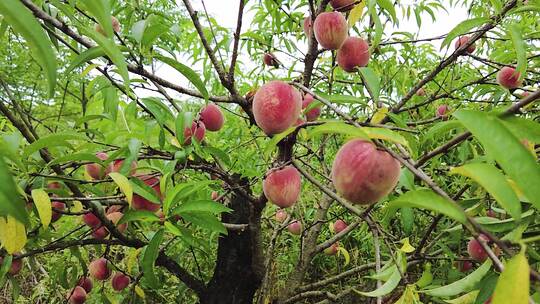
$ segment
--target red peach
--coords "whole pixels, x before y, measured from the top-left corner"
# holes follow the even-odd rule
[[[66,207],[64,203],[56,201],[52,201],[54,202],[51,202],[51,207],[58,210],[62,211],[65,210],[65,206]],[[53,223],[57,221],[61,218],[62,214],[62,213],[52,210],[51,222]]]
[[[455,43],[455,47],[456,51],[458,49],[463,45],[464,45],[469,42],[470,38],[471,37],[466,36],[462,36],[458,38]],[[469,46],[466,50],[466,53],[471,54],[474,52],[476,48],[474,42],[473,44]]]
[[[282,223],[287,219],[288,215],[288,214],[285,210],[281,209],[276,212],[275,217],[276,221]]]
[[[267,172],[266,177],[263,182],[263,191],[266,196],[271,202],[280,207],[283,208],[291,207],[298,200],[301,188],[301,179],[300,174],[297,169],[291,166],[285,166],[284,168],[272,169]]]
[[[473,238],[469,242],[467,247],[468,251],[469,254],[471,258],[479,262],[484,262],[488,257],[488,255],[478,240]],[[486,242],[489,240],[487,236],[483,235],[480,235],[479,238]]]
[[[124,162],[124,159],[115,159],[108,169],[109,173],[112,172],[120,172]],[[130,176],[136,173],[137,166],[137,162],[136,161],[132,161],[128,175]]]
[[[99,258],[91,262],[88,267],[89,272],[92,277],[93,278],[97,280],[103,280],[101,281],[108,279],[111,273],[109,267],[107,259],[103,258]]]
[[[325,249],[324,248],[324,253],[329,256],[336,255],[338,251],[339,245],[338,243],[334,243],[329,247]]]
[[[342,11],[342,12],[350,10],[354,7],[353,4],[357,1],[355,0],[331,0],[330,3],[330,4],[335,10]]]
[[[84,214],[82,217],[83,222],[90,227],[94,228],[98,227],[101,223],[101,222],[97,216],[91,212]]]
[[[338,234],[339,233],[344,230],[348,227],[347,223],[340,219],[336,221],[333,226],[334,230],[334,233]]]
[[[287,226],[288,231],[292,234],[295,235],[300,235],[302,230],[302,225],[299,221],[295,220]]]
[[[341,47],[337,52],[337,63],[344,71],[349,72],[355,72],[357,67],[364,67],[368,64],[370,56],[369,50],[369,46],[368,42],[360,38],[356,37],[348,37],[345,41]]]
[[[87,295],[86,291],[80,286],[76,286],[72,291],[71,290],[67,296],[67,300],[68,299],[70,304],[81,304],[85,303]]]
[[[449,111],[449,109],[447,105],[441,105],[437,108],[436,115],[438,117],[445,117],[447,112]]]
[[[324,12],[317,16],[313,25],[313,29],[317,40],[322,47],[326,49],[332,50],[336,50],[340,48],[343,44],[348,36],[348,26],[347,22],[345,18],[342,13],[336,12]]]
[[[116,273],[115,273],[111,280],[111,284],[113,289],[117,291],[121,291],[127,287],[130,283],[130,278],[126,275],[122,273],[118,272]]]
[[[188,145],[191,144],[192,140],[192,135],[194,134],[196,141],[200,143],[203,139],[205,134],[206,129],[205,124],[201,121],[193,121],[191,127],[192,128],[185,128],[184,131],[184,145]]]
[[[467,272],[472,269],[473,265],[472,262],[468,261],[461,261],[457,263],[459,271],[464,272],[464,273]]]
[[[112,26],[114,32],[119,33],[120,31],[120,24],[117,18],[113,16],[111,16],[111,20]],[[107,36],[103,28],[100,24],[96,24],[95,26],[95,30],[105,36]]]
[[[498,216],[496,212],[494,210],[490,209],[486,211],[486,216],[494,218],[498,218]]]
[[[224,124],[224,116],[221,110],[216,104],[210,103],[200,112],[200,120],[204,123],[206,130],[211,131],[219,131]]]
[[[134,193],[132,203],[132,207],[136,210],[147,210],[152,212],[156,212],[162,206],[159,204],[157,204],[150,201],[141,196]],[[157,197],[161,199],[161,195],[160,184],[159,178],[146,175],[142,175],[144,176],[137,177],[141,180],[146,184],[152,187],[157,195]]]
[[[267,135],[271,135],[281,133],[293,125],[299,116],[301,111],[301,94],[292,86],[282,81],[270,81],[262,86],[255,95],[253,102],[253,112],[256,123]]]
[[[93,284],[92,280],[88,277],[81,277],[79,280],[77,285],[82,287],[86,292],[87,293],[91,292],[92,288],[93,288]]]
[[[263,57],[263,61],[265,65],[274,67],[275,68],[279,68],[280,65],[279,62],[275,56],[271,53],[265,53]]]
[[[521,86],[522,82],[519,79],[521,75],[521,74],[511,67],[505,66],[497,73],[497,82],[503,87],[509,89],[517,88]]]
[[[99,180],[104,178],[107,172],[107,168],[104,168],[100,165],[96,163],[86,164],[85,167],[86,171],[91,178],[95,180]],[[99,159],[103,161],[108,159],[108,155],[103,152],[99,152],[95,154]]]
[[[321,106],[317,106],[310,109],[310,110],[305,113],[307,122],[308,121],[315,121],[320,116],[321,112]],[[311,94],[306,94],[302,102],[302,109],[306,109],[313,101],[314,103],[314,98]]]
[[[392,191],[397,184],[400,173],[400,163],[388,153],[384,151],[379,151],[373,143],[360,139],[353,139],[341,147],[336,155],[332,168],[332,180],[336,189],[341,195],[352,203],[357,204],[371,204],[375,203]]]
[[[105,239],[109,234],[108,230],[103,226],[100,227],[96,228],[95,228],[92,233],[92,236],[96,239]]]
[[[312,33],[312,20],[310,16],[308,16],[304,18],[303,24],[303,28],[305,35],[309,38],[311,37]]]
[[[14,259],[13,257],[12,262],[12,263],[9,270],[8,271],[9,274],[15,276],[13,275],[17,275],[21,270],[23,265],[22,260],[23,259]],[[3,262],[3,258],[1,256],[0,258],[0,267],[1,267]]]
[[[106,213],[106,214],[110,214],[116,212],[122,212],[123,206],[121,205],[113,205],[109,207],[108,206]]]
[[[108,219],[116,225],[119,232],[123,233],[126,229],[128,224],[126,223],[124,223],[120,225],[118,225],[118,223],[121,219],[123,217],[123,213],[119,212],[114,212],[106,215],[107,219]]]

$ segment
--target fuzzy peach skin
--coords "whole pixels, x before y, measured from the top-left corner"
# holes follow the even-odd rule
[[[368,42],[361,38],[355,37],[348,37],[345,41],[341,47],[337,52],[337,60],[338,64],[344,71],[349,72],[354,72],[357,67],[366,67],[370,59],[369,46]]]
[[[351,5],[357,1],[355,0],[331,0],[330,3],[331,6],[336,10],[343,11],[347,11],[353,8],[355,6]]]
[[[462,36],[458,38],[455,43],[455,48],[456,50],[460,48],[463,45],[467,43],[470,39],[470,37],[466,36]],[[476,47],[474,43],[473,44],[469,46],[466,50],[466,53],[471,54],[475,51]]]
[[[307,37],[310,38],[312,34],[312,23],[311,16],[308,16],[304,18],[303,27],[304,32]]]
[[[130,283],[130,278],[124,274],[119,272],[118,272],[113,275],[113,276],[111,280],[111,284],[112,288],[116,291],[120,291],[126,288]]]
[[[108,261],[104,258],[100,258],[91,262],[88,267],[89,272],[92,278],[93,278],[97,280],[104,280],[108,279],[111,273],[109,268]]]
[[[191,144],[192,140],[192,136],[194,136],[195,140],[200,143],[203,139],[205,135],[206,129],[206,128],[205,124],[201,121],[193,121],[191,127],[192,128],[186,127],[184,130],[184,145],[188,145]]]
[[[67,297],[69,304],[81,304],[85,303],[87,295],[86,291],[80,286],[76,286],[73,290],[68,293]]]
[[[338,219],[334,224],[333,226],[334,232],[335,233],[337,234],[346,229],[348,226],[344,220]]]
[[[519,79],[521,75],[521,74],[511,67],[505,66],[497,73],[497,82],[503,87],[509,89],[517,88],[521,86],[521,82]]]
[[[346,20],[342,13],[336,12],[324,12],[317,16],[313,25],[313,29],[317,40],[322,47],[326,49],[332,50],[336,50],[340,48],[345,41],[348,36],[348,25]]]
[[[107,168],[104,168],[100,165],[96,163],[93,163],[85,165],[85,168],[88,174],[92,179],[96,180],[103,179],[108,172],[107,173]],[[108,155],[106,153],[102,152],[98,152],[97,154],[96,152],[96,157],[103,161],[108,159]]]
[[[290,233],[294,235],[300,235],[302,230],[302,225],[298,220],[294,221],[287,226],[287,228]]]
[[[203,123],[208,131],[219,131],[223,127],[224,121],[224,116],[221,110],[216,104],[210,103],[200,112],[200,118]]]
[[[467,250],[471,258],[479,262],[484,262],[488,257],[488,253],[484,250],[479,241],[473,238],[469,242],[467,248]],[[486,242],[489,240],[486,235],[480,235],[479,238]]]
[[[317,120],[321,113],[321,108],[320,106],[316,106],[305,113],[306,116],[306,120],[311,122]],[[310,94],[306,94],[302,102],[302,109],[306,109],[314,100],[314,97]]]
[[[386,152],[377,150],[376,146],[372,143],[361,139],[353,139],[341,147],[337,154],[332,167],[332,181],[337,191],[346,199],[352,203],[357,204],[371,204],[375,203],[391,192],[396,185],[398,181],[400,173],[400,167],[399,162]]]
[[[295,204],[299,197],[301,186],[301,179],[300,174],[297,169],[291,166],[286,166],[279,169],[273,169],[269,170],[263,183],[263,191],[267,198],[274,204],[282,208],[288,208]]]
[[[295,123],[301,112],[302,100],[300,92],[290,85],[282,81],[270,81],[262,86],[257,92],[254,97],[253,104],[253,112],[256,123],[267,135],[272,135],[280,133],[284,131]]]

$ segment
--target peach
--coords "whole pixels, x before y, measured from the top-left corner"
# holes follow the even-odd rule
[[[505,66],[498,72],[496,78],[498,83],[503,87],[508,89],[512,89],[520,87],[522,83],[519,79],[521,75],[521,74],[511,67]]]
[[[265,53],[263,57],[263,61],[265,65],[274,67],[275,68],[279,68],[280,65],[279,62],[275,56],[271,53]]]
[[[51,218],[51,222],[53,223],[57,221],[61,218],[62,214],[62,213],[55,211],[54,209],[62,211],[65,210],[65,206],[66,207],[64,203],[56,201],[52,201],[54,202],[51,202],[51,206],[53,209]]]
[[[329,247],[325,249],[324,248],[324,253],[329,256],[336,255],[338,251],[339,245],[338,243],[334,243]]]
[[[109,234],[108,230],[103,226],[100,227],[96,228],[95,228],[92,233],[92,236],[96,239],[105,239]]]
[[[111,280],[111,284],[113,289],[117,291],[121,291],[127,287],[130,283],[130,278],[126,275],[122,273],[118,272],[116,273],[115,273]]]
[[[472,262],[468,261],[459,261],[457,264],[459,271],[464,273],[469,271],[471,270],[473,266]]]
[[[192,140],[192,135],[194,135],[196,141],[200,143],[203,139],[205,134],[206,129],[205,124],[201,121],[193,121],[191,127],[192,128],[185,128],[184,131],[184,145],[188,145],[191,144]]]
[[[57,182],[52,182],[47,185],[48,190],[49,189],[51,189],[56,190],[61,189],[62,185],[61,183]]]
[[[333,226],[334,232],[335,233],[337,234],[344,230],[348,227],[347,223],[340,219],[336,221]]]
[[[285,210],[281,209],[276,212],[275,217],[276,221],[282,223],[287,219],[288,215],[288,214]]]
[[[80,286],[76,286],[67,296],[67,298],[70,304],[81,304],[85,303],[87,295],[86,291]]]
[[[111,273],[109,267],[107,259],[103,258],[99,258],[91,262],[88,267],[89,272],[92,278],[103,281],[104,280],[108,279]]]
[[[341,12],[350,10],[354,7],[353,4],[357,1],[355,0],[331,0],[330,3],[330,5],[336,10],[341,11],[343,11]]]
[[[460,48],[461,46],[466,44],[469,42],[470,38],[469,36],[462,36],[458,38],[455,43],[455,48],[456,50]],[[472,54],[475,50],[476,48],[474,43],[468,47],[465,52],[469,54]]]
[[[87,164],[85,167],[86,171],[91,178],[95,180],[99,180],[104,178],[107,173],[107,169],[102,167],[100,164],[94,163],[90,163],[92,164]],[[103,161],[108,159],[108,155],[106,153],[102,152],[98,152],[97,154],[96,152],[96,157]]]
[[[123,233],[126,229],[128,224],[126,223],[124,223],[120,225],[118,225],[118,223],[121,219],[123,217],[123,213],[119,212],[114,212],[106,215],[107,219],[108,219],[116,225],[119,232]]]
[[[300,174],[297,169],[292,166],[286,166],[282,168],[271,169],[267,172],[266,177],[263,182],[263,192],[270,201],[276,205],[282,208],[290,207],[295,204],[299,197],[301,186],[301,179]]]
[[[150,201],[141,196],[134,193],[132,203],[132,207],[136,210],[145,210],[155,212],[162,206],[159,204],[157,204]],[[142,175],[144,176],[137,177],[141,180],[147,185],[153,188],[157,197],[161,199],[160,182],[159,178],[146,175]]]
[[[302,105],[301,94],[292,86],[282,81],[270,81],[262,86],[257,92],[254,97],[253,104],[253,112],[256,123],[267,135],[271,135],[280,133],[284,131],[295,123],[300,114]]]
[[[206,130],[211,131],[219,131],[223,127],[224,123],[224,116],[221,110],[216,104],[210,103],[200,112],[200,120],[204,123]]]
[[[300,126],[304,124],[305,123],[307,122],[302,118],[299,117],[296,121],[294,125],[296,126]]]
[[[309,39],[312,35],[312,20],[310,16],[308,16],[304,18],[303,25],[303,29],[305,34]]]
[[[124,162],[124,159],[115,159],[108,169],[109,172],[107,173],[114,172],[120,172]],[[137,163],[136,161],[132,161],[130,168],[130,170],[128,173],[129,176],[135,174],[137,167]]]
[[[375,203],[392,191],[396,185],[398,181],[400,173],[400,163],[388,153],[384,151],[379,151],[373,143],[360,139],[353,139],[341,147],[337,153],[332,168],[332,181],[337,191],[346,199],[352,203],[357,204],[371,204]]]
[[[300,235],[302,230],[302,225],[299,221],[295,220],[287,226],[288,231],[292,234],[295,235]]]
[[[108,206],[106,213],[106,214],[110,214],[116,212],[122,212],[123,206],[121,205],[113,205],[109,207]]]
[[[114,32],[119,33],[120,31],[120,24],[117,18],[113,16],[111,16],[111,20],[112,26]],[[103,28],[100,24],[96,24],[95,26],[95,30],[101,34],[105,36],[107,36]]]
[[[369,46],[368,42],[361,38],[355,37],[348,37],[345,41],[341,47],[337,52],[337,63],[344,71],[349,72],[355,72],[357,67],[364,67],[368,64],[370,56],[369,50]]]
[[[87,293],[91,292],[92,288],[93,288],[93,284],[92,280],[88,277],[81,277],[79,281],[78,282],[77,286],[81,286],[86,292]]]
[[[488,257],[488,255],[478,240],[473,238],[469,242],[467,248],[469,254],[471,258],[479,262],[484,262]],[[486,242],[489,241],[488,237],[483,234],[479,236],[479,238]]]
[[[419,96],[425,96],[425,94],[426,94],[424,89],[422,88],[421,88],[417,90],[416,95]]]
[[[82,219],[84,223],[90,227],[94,228],[98,227],[101,223],[101,222],[97,216],[91,212],[85,213],[87,214],[82,215]]]
[[[449,109],[447,105],[441,105],[437,108],[436,115],[438,117],[445,117]]]
[[[487,217],[498,218],[497,214],[494,210],[490,209],[486,211],[486,215]]]
[[[211,196],[212,200],[217,201],[217,200],[219,197],[219,193],[216,191],[212,191]]]
[[[307,122],[308,121],[315,121],[320,116],[321,112],[321,106],[317,106],[310,109],[310,110],[305,113]],[[314,100],[314,97],[310,94],[306,94],[302,102],[302,109],[306,109]]]
[[[13,257],[12,262],[10,268],[8,271],[9,274],[15,276],[13,275],[17,275],[21,270],[23,265],[22,260],[23,259],[14,259]],[[0,258],[0,269],[1,267],[3,262],[3,258],[1,256]]]
[[[348,36],[348,26],[347,22],[345,18],[342,13],[336,12],[324,12],[317,16],[313,25],[313,29],[317,40],[322,47],[326,49],[332,50],[336,50],[340,48],[343,44]]]

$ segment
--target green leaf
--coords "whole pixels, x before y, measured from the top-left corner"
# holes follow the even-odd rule
[[[429,262],[424,265],[424,270],[421,277],[418,280],[415,284],[420,288],[426,287],[427,286],[431,284],[433,280],[433,275],[431,271],[432,266]]]
[[[373,95],[374,101],[375,102],[377,102],[379,98],[380,90],[380,77],[371,68],[367,67],[360,67],[359,70],[361,74],[363,80],[369,91]]]
[[[48,227],[51,221],[52,215],[52,207],[50,199],[47,193],[42,189],[32,189],[31,194],[34,204],[35,205],[43,227]]]
[[[509,26],[509,35],[513,44],[513,49],[515,50],[517,59],[517,70],[520,74],[520,79],[523,79],[524,75],[526,74],[527,62],[525,44],[522,37],[520,29],[518,25],[514,23]]]
[[[530,284],[529,265],[523,249],[522,251],[507,262],[503,271],[500,276],[495,288],[491,304],[506,304],[510,303],[515,304],[525,304],[529,303],[529,288]]]
[[[377,0],[378,5],[389,13],[392,18],[393,22],[396,23],[398,22],[398,18],[397,17],[395,8],[393,3],[389,0]]]
[[[125,195],[129,205],[131,208],[133,193],[133,189],[130,182],[129,181],[125,176],[117,172],[110,172],[109,175],[117,185],[123,194]]]
[[[84,0],[82,3],[87,10],[91,13],[102,27],[108,37],[113,37],[114,34],[112,26],[111,16],[110,9],[111,11],[109,0]]]
[[[0,216],[11,216],[20,222],[26,225],[29,225],[28,215],[25,206],[25,204],[16,191],[17,187],[9,169],[1,156],[0,159]]]
[[[173,116],[170,110],[159,98],[153,97],[146,98],[142,98],[141,100],[148,109],[152,114],[158,123],[162,126],[166,125],[168,121],[172,120]],[[182,132],[183,135],[183,129]],[[191,121],[190,124],[191,126]]]
[[[134,178],[130,179],[131,189],[132,187],[133,192],[150,201],[153,203],[159,204],[160,202],[159,198],[157,197],[157,193],[149,186],[144,183],[144,182],[137,178]]]
[[[490,193],[496,200],[512,217],[518,221],[521,219],[521,204],[513,189],[512,189],[505,176],[493,165],[481,163],[472,163],[463,166],[451,169],[449,173],[462,175],[472,179],[478,183]]]
[[[214,232],[218,232],[227,235],[227,230],[223,225],[212,213],[208,212],[183,212],[182,216],[185,220],[194,224],[204,229],[209,230]]]
[[[27,158],[34,153],[43,148],[48,148],[56,146],[64,146],[72,148],[72,145],[67,141],[72,140],[87,140],[86,137],[80,135],[74,134],[60,134],[56,133],[58,134],[53,134],[42,137],[31,144],[27,146],[23,149],[23,158]]]
[[[396,143],[404,146],[410,149],[408,141],[401,135],[400,134],[389,129],[384,128],[368,127],[363,127],[362,130],[363,131],[367,134],[370,139],[379,139]]]
[[[439,213],[443,214],[461,223],[466,223],[466,214],[459,206],[427,189],[421,189],[419,190],[407,192],[388,204],[388,212],[404,207],[410,207],[430,210]]]
[[[229,212],[233,209],[228,208],[223,205],[212,200],[189,200],[173,210],[175,214],[182,214],[186,212],[209,212],[213,214],[217,214],[225,212]]]
[[[263,152],[264,155],[269,155],[274,149],[280,141],[296,130],[296,126],[295,128],[294,126],[289,128],[283,132],[275,135],[272,138],[268,143],[265,148]]]
[[[151,240],[147,246],[144,252],[142,259],[142,265],[143,275],[146,279],[151,287],[156,289],[160,287],[159,282],[154,272],[154,264],[158,256],[159,252],[159,247],[163,240],[164,232],[165,230],[161,229],[156,232]]]
[[[488,259],[477,269],[473,272],[467,276],[459,280],[448,285],[443,286],[436,288],[422,291],[431,296],[445,298],[455,296],[461,293],[470,291],[486,274],[490,269],[492,264],[491,260]]]
[[[369,292],[362,292],[357,290],[353,288],[354,291],[359,294],[368,297],[378,297],[386,295],[393,291],[398,285],[401,280],[401,274],[398,269],[399,268],[395,267],[394,271],[388,280],[379,288],[373,291]]]
[[[27,41],[32,55],[43,69],[46,75],[49,86],[48,96],[53,98],[57,77],[57,70],[55,53],[51,44],[48,38],[40,24],[28,9],[18,0],[2,0],[0,3],[0,14],[4,16],[4,21],[6,22]]]
[[[446,303],[453,304],[472,304],[476,298],[479,292],[478,290],[474,290],[470,292],[469,292],[466,294],[454,299],[450,300],[445,300]]]
[[[93,39],[100,46],[107,56],[116,66],[118,74],[123,78],[125,87],[129,87],[130,80],[126,62],[125,58],[117,44],[116,44],[112,38],[108,38],[97,32],[83,28],[83,33]]]
[[[484,304],[492,295],[496,284],[498,279],[498,275],[495,273],[490,273],[481,280],[483,281],[480,282],[478,287],[480,288],[479,292],[474,302],[472,303],[477,304]]]
[[[535,143],[540,143],[540,123],[532,120],[516,116],[512,116],[502,119],[503,124],[520,140],[527,139]]]
[[[204,84],[198,74],[193,70],[187,66],[179,62],[174,59],[160,55],[155,55],[154,57],[159,60],[174,68],[188,79],[198,90],[205,99],[208,100],[209,94]]]
[[[328,122],[311,129],[308,133],[308,137],[311,138],[321,134],[341,134],[357,138],[360,138],[368,140],[369,138],[367,134],[363,130],[363,128],[358,128],[354,126],[347,124],[343,122]]]
[[[88,162],[93,162],[98,163],[102,162],[94,153],[80,152],[78,153],[73,153],[60,157],[56,158],[49,163],[48,165],[49,167],[56,164],[62,164],[73,161]]]
[[[133,210],[129,209],[131,210],[126,211],[118,223],[118,225],[125,223],[127,223],[133,221],[138,221],[140,220],[148,222],[155,222],[160,221],[160,218],[154,213],[149,211],[143,210]]]
[[[524,194],[538,210],[540,208],[540,173],[540,167],[533,156],[509,130],[504,125],[500,119],[491,115],[482,112],[470,110],[460,110],[454,113],[454,114],[485,148],[487,154],[495,160],[512,180],[515,181]]]
[[[490,21],[490,18],[480,17],[479,18],[475,18],[466,20],[460,23],[451,30],[443,41],[441,45],[441,50],[450,44],[454,39],[463,34],[470,31],[470,30],[474,28]]]
[[[106,54],[102,47],[98,46],[97,46],[86,50],[82,52],[76,57],[73,60],[68,68],[67,68],[65,73],[66,75],[70,73],[76,68],[85,63],[96,58],[101,57],[106,55]]]

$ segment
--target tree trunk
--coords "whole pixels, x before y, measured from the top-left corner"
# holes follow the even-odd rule
[[[262,206],[257,206],[239,193],[233,192],[229,208],[234,210],[230,213],[224,213],[222,217],[223,222],[237,224],[250,224],[245,231],[229,231],[228,235],[219,238],[217,259],[213,277],[208,284],[205,293],[200,297],[201,304],[252,304],[255,292],[260,286],[264,270],[263,264],[260,231],[260,221]],[[247,180],[242,180],[242,184],[245,191],[249,191],[249,186]]]

